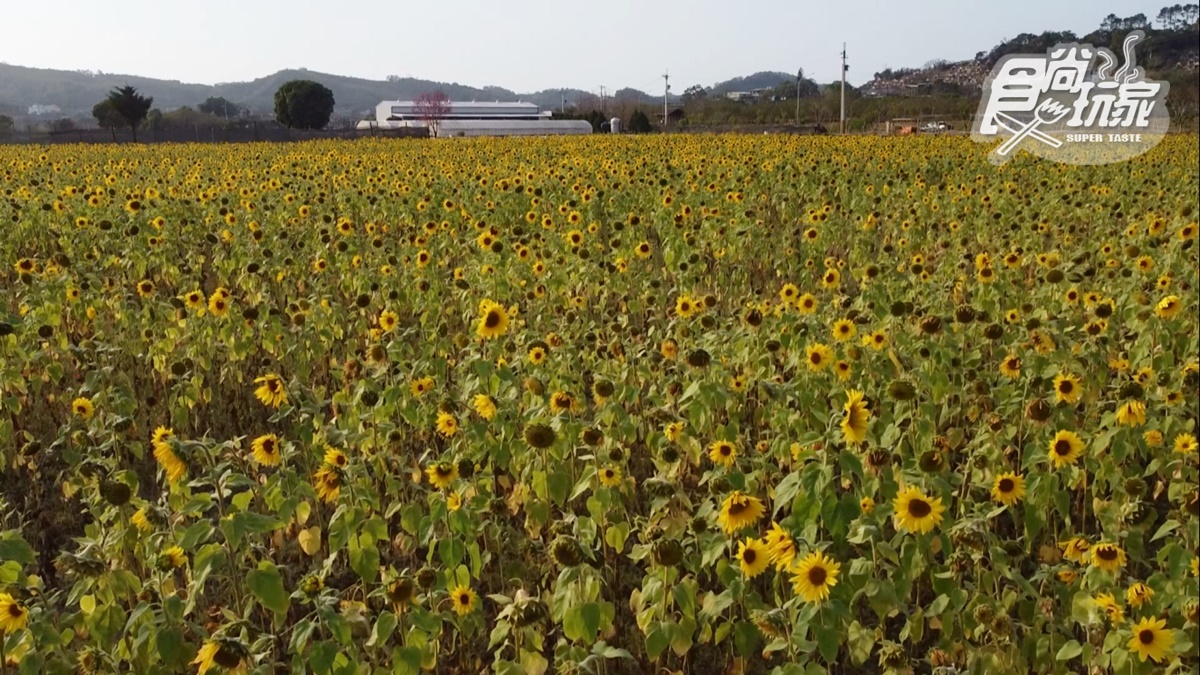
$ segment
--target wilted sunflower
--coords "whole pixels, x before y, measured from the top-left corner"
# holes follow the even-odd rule
[[[254,379],[254,383],[259,385],[254,392],[257,399],[265,405],[275,408],[279,408],[283,404],[287,402],[288,398],[282,379],[278,376],[274,374],[268,374]]]
[[[163,551],[160,555],[158,562],[159,568],[165,570],[182,568],[187,562],[187,557],[183,549],[179,546],[171,546]]]
[[[327,503],[331,503],[337,500],[340,494],[341,480],[341,473],[337,468],[329,465],[324,465],[314,473],[313,479],[314,487],[317,493],[318,498]]]
[[[776,522],[772,522],[772,528],[763,536],[771,559],[777,570],[784,571],[791,567],[797,553],[797,549],[793,537]]]
[[[480,303],[480,317],[477,329],[477,334],[481,339],[489,340],[504,335],[508,330],[510,319],[508,313],[503,306],[490,300],[485,300]]]
[[[725,440],[718,440],[709,445],[709,458],[716,464],[718,464],[728,469],[733,466],[737,456],[737,447],[732,443]]]
[[[1072,465],[1078,460],[1084,447],[1083,442],[1075,432],[1067,430],[1059,430],[1049,444],[1049,454],[1051,461],[1055,468],[1061,468]]]
[[[252,443],[253,459],[259,464],[265,466],[276,466],[281,462],[280,445],[278,437],[274,434],[270,434],[256,437]]]
[[[20,602],[7,593],[0,593],[0,629],[5,635],[13,633],[24,628],[28,620],[28,609]]]
[[[83,397],[78,397],[72,402],[71,407],[73,413],[82,419],[86,420],[91,418],[94,413],[94,406],[90,399]]]
[[[449,462],[440,462],[427,468],[426,472],[432,485],[438,489],[447,489],[459,476],[458,468],[456,464]]]
[[[837,585],[837,579],[840,569],[840,564],[820,552],[815,551],[810,553],[799,561],[794,569],[794,573],[791,580],[795,594],[808,603],[819,603],[828,599],[831,589]]]
[[[765,512],[765,507],[757,497],[745,494],[740,491],[734,491],[723,501],[718,520],[725,533],[732,534],[755,524]]]
[[[1144,604],[1152,599],[1154,595],[1154,590],[1143,582],[1138,582],[1131,585],[1127,590],[1126,597],[1127,601],[1132,607],[1139,608]]]
[[[748,538],[739,543],[738,550],[736,555],[740,569],[747,579],[752,579],[765,571],[770,563],[770,559],[768,550],[764,543],[758,539]]]
[[[918,534],[925,534],[936,528],[942,521],[945,508],[940,497],[932,498],[925,495],[920,489],[911,486],[901,491],[894,500],[894,521],[897,529],[909,531]]]
[[[1163,662],[1173,650],[1175,640],[1174,631],[1166,628],[1165,620],[1153,617],[1144,617],[1131,627],[1131,637],[1127,644],[1129,650],[1137,654],[1141,662],[1145,662],[1148,658],[1157,663]]]
[[[1116,414],[1116,418],[1119,424],[1132,427],[1140,426],[1146,424],[1146,407],[1145,403],[1135,400],[1131,400],[1126,402],[1119,407]]]
[[[1086,563],[1089,557],[1092,546],[1088,539],[1081,537],[1074,537],[1066,541],[1059,543],[1059,547],[1063,550],[1063,554],[1066,559],[1073,562],[1081,564]]]
[[[1101,593],[1096,595],[1093,599],[1097,607],[1104,612],[1106,617],[1113,626],[1120,625],[1124,620],[1124,609],[1115,598],[1112,594]]]
[[[1093,546],[1091,550],[1091,564],[1096,567],[1102,570],[1115,573],[1125,566],[1127,558],[1125,551],[1115,544],[1107,542],[1102,542]]]
[[[477,598],[477,594],[467,586],[456,586],[449,593],[453,609],[459,616],[463,616],[472,612],[475,608]]]
[[[851,389],[847,394],[847,400],[844,406],[844,415],[840,425],[843,436],[847,443],[860,443],[865,440],[869,419],[869,414],[861,391]]]
[[[991,491],[992,498],[997,502],[1006,506],[1012,506],[1019,502],[1024,496],[1026,491],[1025,480],[1021,475],[1009,472],[996,476]]]
[[[1056,402],[1072,404],[1078,401],[1082,394],[1081,381],[1079,377],[1071,373],[1060,372],[1054,379],[1054,383]]]
[[[439,412],[436,421],[436,429],[438,433],[447,438],[454,436],[458,430],[458,422],[454,416],[446,412]]]
[[[153,455],[166,474],[169,482],[174,483],[178,482],[187,472],[187,466],[175,453],[169,442],[174,436],[173,430],[160,426],[154,432],[152,438]]]

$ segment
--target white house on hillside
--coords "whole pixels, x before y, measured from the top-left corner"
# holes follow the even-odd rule
[[[534,135],[538,136],[588,134],[592,132],[591,124],[584,120],[554,120],[550,111],[543,111],[535,104],[527,102],[469,102],[451,101],[434,125],[438,136],[451,137]],[[382,101],[376,107],[375,119],[358,122],[358,129],[394,129],[430,126],[420,113],[415,101]]]

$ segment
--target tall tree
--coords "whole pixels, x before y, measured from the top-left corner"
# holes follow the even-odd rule
[[[629,119],[628,130],[632,133],[647,133],[652,131],[652,125],[646,113],[639,109],[634,111]]]
[[[153,103],[153,98],[142,96],[133,86],[128,85],[114,89],[108,96],[107,100],[111,105],[113,109],[131,130],[134,142],[137,141],[137,129],[145,119]]]
[[[284,83],[277,91],[274,98],[276,120],[288,128],[305,129],[322,129],[329,123],[335,104],[334,96],[330,89],[316,82],[308,80],[295,80]]]
[[[440,90],[422,93],[414,99],[414,108],[419,118],[426,123],[433,137],[438,137],[440,130],[441,122],[450,113],[451,105],[449,97]]]

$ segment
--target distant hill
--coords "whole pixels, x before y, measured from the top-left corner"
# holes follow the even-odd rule
[[[784,83],[794,83],[796,75],[777,71],[761,71],[748,76],[733,78],[713,85],[707,91],[712,95],[723,95],[732,92],[741,92],[752,91],[757,89],[772,88]]]

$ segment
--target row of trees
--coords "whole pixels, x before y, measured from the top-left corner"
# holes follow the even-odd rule
[[[198,123],[238,117],[245,109],[221,97],[211,97],[193,109],[186,106],[168,114],[152,108],[153,98],[141,94],[135,87],[127,85],[112,90],[107,97],[93,107],[92,114],[100,127],[111,130],[115,141],[117,128],[129,128],[136,143],[138,130],[147,125],[157,129],[168,125],[190,126]],[[294,80],[283,84],[275,94],[275,117],[280,124],[293,129],[322,129],[330,122],[335,103],[332,91],[319,83],[307,80]],[[68,131],[74,129],[74,124],[69,118],[51,123],[51,131]],[[0,125],[0,131],[12,131],[12,119],[7,117],[7,126]]]

